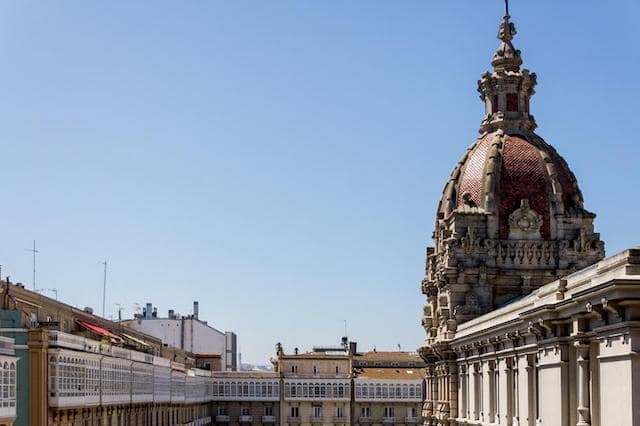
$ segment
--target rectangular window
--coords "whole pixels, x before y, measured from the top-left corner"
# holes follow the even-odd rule
[[[291,407],[291,417],[294,418],[298,418],[299,416],[299,407]]]
[[[394,414],[394,407],[388,407],[388,406],[384,408],[384,417],[389,418],[395,417]]]
[[[343,416],[344,418],[344,408],[342,407],[337,407],[336,412],[336,417],[342,418]]]
[[[297,374],[298,372],[298,366],[296,365],[292,365],[291,368],[291,373],[293,374]]]
[[[413,418],[417,417],[417,411],[415,407],[409,407],[407,411],[407,416],[411,418]]]
[[[247,407],[241,407],[241,416],[249,416],[250,414],[250,409]]]
[[[264,415],[267,416],[273,416],[273,407],[269,406],[266,406],[264,410]]]
[[[313,417],[317,418],[321,418],[322,416],[322,406],[313,406]]]
[[[370,416],[370,407],[361,407],[361,416],[364,418],[369,418]]]
[[[506,95],[507,105],[507,111],[510,112],[516,112],[519,110],[518,105],[518,95],[513,93],[510,93]]]
[[[226,407],[218,407],[218,415],[222,416],[226,416],[227,415],[227,411]]]

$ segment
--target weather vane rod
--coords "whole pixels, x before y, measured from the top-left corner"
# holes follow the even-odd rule
[[[505,17],[509,18],[508,17],[510,16],[509,11],[509,0],[505,0]]]

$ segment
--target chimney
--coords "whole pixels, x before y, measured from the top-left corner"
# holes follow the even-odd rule
[[[296,348],[298,347],[294,348],[294,354],[297,355],[298,355],[298,348]]]
[[[173,309],[169,309],[168,312],[168,318],[170,319],[174,319],[175,315],[175,311]]]
[[[350,342],[349,343],[349,350],[351,354],[355,355],[357,352],[357,342],[352,342],[354,341]]]
[[[152,311],[152,318],[156,319],[157,317],[157,312],[158,314],[157,307],[154,307]]]
[[[198,319],[199,313],[199,303],[198,301],[194,301],[193,304],[193,315],[194,319]]]
[[[145,319],[150,319],[152,314],[152,304],[148,302],[147,304],[146,302]]]

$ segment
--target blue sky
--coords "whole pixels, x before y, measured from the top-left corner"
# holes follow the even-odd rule
[[[365,349],[415,349],[422,342],[420,284],[437,201],[450,170],[476,136],[483,110],[476,92],[476,80],[489,68],[503,2],[400,0],[109,2],[85,1],[37,2],[20,0],[0,2],[0,135],[3,182],[0,261],[3,276],[31,285],[30,241],[38,241],[38,287],[58,289],[60,299],[77,306],[101,307],[102,260],[109,261],[107,313],[114,316],[119,302],[131,317],[135,303],[153,302],[164,315],[169,307],[188,314],[193,300],[200,300],[202,317],[218,328],[237,331],[244,361],[266,362],[279,340],[289,349],[338,342],[347,319],[349,335]],[[640,142],[635,130],[640,109],[637,1],[513,1],[512,14],[519,31],[514,44],[523,51],[525,66],[539,74],[539,84],[532,106],[542,136],[566,158],[580,181],[587,208],[599,214],[596,224],[611,254],[639,243],[638,196]]]

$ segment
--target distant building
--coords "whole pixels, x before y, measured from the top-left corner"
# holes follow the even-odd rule
[[[342,345],[334,347],[316,347],[310,352],[300,353],[296,348],[293,354],[285,354],[281,344],[277,345],[277,358],[273,360],[274,370],[281,379],[282,395],[280,405],[280,424],[285,426],[294,425],[308,426],[318,424],[331,425],[422,424],[421,410],[425,394],[425,363],[418,354],[405,352],[358,352],[356,343],[343,338]]]
[[[352,361],[354,382],[353,417],[353,424],[404,424],[409,425],[422,423],[421,411],[422,411],[426,370],[425,363],[418,354],[403,352],[368,352],[353,355]]]
[[[180,424],[202,425],[211,423],[211,372],[194,368],[194,357],[179,349],[163,346],[161,340],[92,314],[91,309],[79,309],[7,281],[0,281],[0,406],[0,425],[34,426],[105,425],[155,425],[164,426]]]
[[[213,419],[216,424],[235,425],[276,425],[280,423],[281,380],[278,373],[249,371],[251,372],[214,372],[211,398],[213,402]]]
[[[235,333],[229,331],[225,332],[220,331],[199,319],[199,304],[196,300],[193,305],[193,314],[184,316],[177,313],[172,309],[168,311],[168,316],[164,318],[158,316],[158,311],[151,303],[147,303],[141,315],[137,315],[134,319],[121,321],[122,324],[133,329],[155,337],[161,340],[164,345],[177,348],[192,354],[222,354],[222,360],[221,371],[236,371],[238,366],[237,359],[237,337]]]
[[[343,426],[351,423],[351,390],[352,386],[351,371],[351,358],[348,346],[345,341],[343,346],[332,348],[315,348],[313,352],[299,353],[297,348],[293,354],[285,354],[282,346],[278,344],[277,357],[274,361],[275,370],[282,378],[283,397],[280,412],[282,425],[299,425],[326,424]]]

